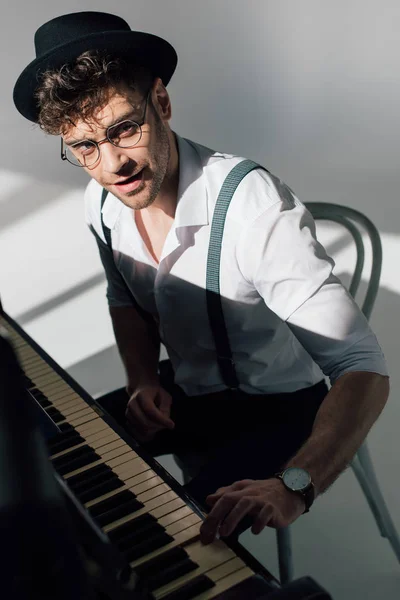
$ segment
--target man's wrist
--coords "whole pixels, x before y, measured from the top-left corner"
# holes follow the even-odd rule
[[[295,467],[287,467],[282,471],[275,474],[276,478],[280,479],[283,485],[291,495],[298,497],[302,502],[304,506],[304,512],[308,512],[314,501],[316,496],[314,483],[309,472],[303,468]]]
[[[137,379],[128,381],[126,388],[128,394],[131,396],[136,392],[141,389],[151,387],[159,387],[160,383],[158,375],[157,376],[145,378],[138,380]]]

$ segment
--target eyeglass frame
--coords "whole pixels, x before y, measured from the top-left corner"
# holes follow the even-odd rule
[[[136,146],[141,141],[143,133],[142,128],[146,120],[146,115],[148,104],[148,100],[151,92],[151,88],[146,95],[145,105],[142,122],[140,123],[132,119],[124,119],[106,128],[106,137],[99,141],[89,140],[83,140],[75,144],[81,144],[86,141],[95,145],[97,149],[98,155],[95,161],[91,165],[76,164],[71,162],[66,155],[66,149],[64,149],[64,140],[61,136],[61,160],[66,161],[73,166],[80,168],[90,168],[98,162],[101,156],[101,152],[100,145],[106,142],[110,143],[115,147],[128,149]],[[109,130],[126,122],[131,122],[136,124],[139,128],[140,136],[137,142],[129,146],[120,146],[112,142],[108,136],[109,134]],[[75,145],[73,144],[71,148]]]

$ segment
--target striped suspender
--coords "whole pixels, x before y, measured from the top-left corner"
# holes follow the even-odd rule
[[[101,218],[101,223],[103,232],[106,242],[110,249],[112,249],[111,236],[111,232],[109,228],[104,224],[102,209],[107,196],[108,192],[105,188],[102,189],[101,204],[100,212]]]
[[[237,389],[239,385],[232,354],[228,335],[223,314],[220,292],[220,265],[221,251],[226,214],[231,200],[237,187],[245,176],[254,169],[259,168],[258,164],[249,160],[244,160],[236,165],[230,172],[224,181],[217,200],[212,221],[207,263],[206,284],[206,294],[208,317],[215,344],[219,369],[224,382],[229,389]]]

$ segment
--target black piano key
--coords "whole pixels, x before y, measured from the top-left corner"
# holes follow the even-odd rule
[[[133,499],[126,503],[120,506],[118,506],[94,518],[99,525],[99,526],[104,527],[112,523],[117,520],[134,513],[144,507],[142,503],[137,500],[133,498]]]
[[[85,439],[81,437],[77,432],[75,435],[66,436],[64,439],[60,440],[56,443],[48,446],[49,452],[50,450],[50,455],[56,454],[60,452],[74,447],[85,442]]]
[[[89,445],[85,444],[79,448],[72,450],[66,454],[56,458],[52,460],[53,466],[56,468],[77,458],[81,457],[94,451]]]
[[[138,544],[155,536],[157,536],[165,532],[165,528],[161,525],[156,522],[147,527],[127,535],[116,543],[116,545],[121,552],[127,551],[134,547]]]
[[[163,600],[190,600],[196,596],[214,587],[215,583],[209,578],[205,575],[200,575],[195,578],[183,585],[183,586],[164,596],[163,595]]]
[[[136,496],[129,490],[125,490],[92,506],[89,510],[90,514],[95,517],[116,507],[130,501],[132,499]]]
[[[124,482],[117,477],[116,477],[109,480],[101,483],[83,491],[74,492],[77,497],[82,504],[84,504],[117,489],[124,486]]]
[[[138,559],[174,541],[174,538],[168,534],[164,531],[154,536],[135,545],[124,552],[124,556],[127,561],[133,561]]]
[[[87,478],[82,478],[77,481],[73,482],[68,481],[68,485],[74,493],[80,493],[100,484],[115,478],[118,478],[117,474],[113,472],[111,468],[108,465],[102,464],[97,466],[102,467],[95,472],[90,474]]]
[[[146,582],[147,585],[150,590],[154,590],[170,583],[196,569],[199,565],[194,562],[189,557],[181,561],[162,570],[154,572]]]
[[[73,490],[83,484],[87,481],[92,480],[98,475],[104,473],[113,473],[112,468],[105,464],[101,464],[93,467],[79,474],[77,474],[69,478],[67,482],[69,487]]]
[[[58,426],[62,434],[63,433],[69,431],[75,431],[74,427],[69,423],[67,422],[65,422],[58,425]]]
[[[47,413],[55,423],[57,423],[65,420],[65,417],[59,410],[52,406],[46,410]]]
[[[44,402],[48,402],[51,407],[52,405],[49,401],[48,397],[39,389],[36,387],[29,389],[30,394],[40,403],[43,401]]]
[[[157,519],[153,515],[146,513],[134,519],[120,525],[116,528],[111,531],[107,534],[111,542],[116,544],[124,538],[133,534],[137,531],[141,531],[153,526],[156,522],[157,525],[158,523]]]
[[[61,431],[52,439],[47,441],[47,445],[49,449],[56,446],[60,443],[61,443],[65,440],[72,438],[76,438],[80,436],[78,432],[73,429],[65,431]]]
[[[80,468],[88,465],[102,458],[92,450],[83,454],[68,462],[64,461],[60,464],[54,467],[60,475],[63,476],[70,472],[74,471]],[[53,465],[55,461],[61,461],[61,459],[66,459],[64,458],[68,455],[64,455],[54,460]]]
[[[72,437],[76,437],[80,435],[74,428],[70,426],[67,428],[65,428],[65,425],[69,425],[68,423],[64,422],[58,425],[59,432],[53,438],[47,441],[47,446],[50,451],[54,445],[55,446],[63,441]]]
[[[140,579],[150,579],[153,575],[168,569],[173,566],[185,560],[189,559],[189,555],[184,548],[178,546],[173,548],[135,567],[135,571]]]
[[[30,388],[34,387],[34,384],[32,380],[25,374],[22,377],[24,387],[26,388]]]
[[[47,410],[53,406],[51,402],[46,398],[39,398],[35,397],[35,399],[37,402],[42,408]]]
[[[99,457],[94,451],[90,453],[76,459],[62,466],[57,468],[56,470],[60,476],[64,476],[69,473],[84,467],[100,459],[100,455]]]

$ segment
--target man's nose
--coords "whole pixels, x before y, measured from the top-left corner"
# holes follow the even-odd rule
[[[109,173],[118,173],[130,160],[126,153],[126,149],[115,146],[110,143],[104,143],[101,147],[101,162],[103,166],[103,170]]]

